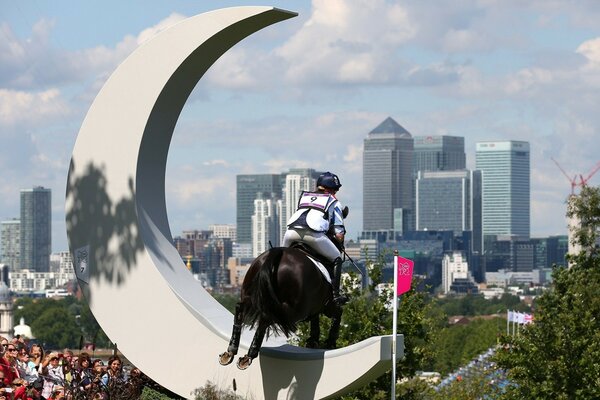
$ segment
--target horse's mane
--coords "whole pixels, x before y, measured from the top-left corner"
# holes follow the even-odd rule
[[[296,324],[290,321],[283,307],[276,294],[277,286],[277,273],[285,248],[272,248],[254,261],[258,264],[261,264],[256,266],[259,270],[247,290],[249,304],[246,304],[244,316],[244,323],[253,327],[260,323],[268,325],[276,332],[281,332],[287,336],[296,330]]]

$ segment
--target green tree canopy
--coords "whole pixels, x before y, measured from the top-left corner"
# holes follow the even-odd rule
[[[582,222],[574,237],[576,242],[582,246],[582,250],[578,255],[570,256],[571,268],[555,267],[553,271],[553,287],[538,299],[534,323],[526,326],[517,337],[503,337],[504,350],[497,355],[498,365],[508,370],[509,379],[513,382],[505,394],[506,399],[600,399],[600,295],[600,262],[597,245],[597,233],[600,226],[600,188],[583,187],[579,196],[572,198],[569,205],[569,216],[576,217]]]

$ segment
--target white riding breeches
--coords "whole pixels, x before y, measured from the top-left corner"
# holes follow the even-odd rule
[[[283,240],[283,246],[288,247],[295,242],[300,242],[305,243],[320,254],[326,257],[329,261],[333,261],[337,258],[341,256],[341,253],[331,240],[323,232],[316,232],[309,229],[288,229],[285,234]]]

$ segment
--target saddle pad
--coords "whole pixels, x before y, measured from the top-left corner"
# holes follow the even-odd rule
[[[307,256],[315,265],[320,271],[323,275],[328,283],[332,284],[331,278],[328,271],[327,270],[322,263],[318,261],[314,258],[311,256],[307,255]]]

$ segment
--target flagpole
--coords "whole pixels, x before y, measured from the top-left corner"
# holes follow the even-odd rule
[[[509,334],[509,325],[510,321],[512,314],[511,316],[511,311],[507,309],[507,327],[506,325],[507,333],[507,337]]]
[[[398,294],[398,284],[397,280],[398,270],[398,250],[394,251],[393,283],[393,319],[392,342],[392,376],[391,399],[395,400],[396,395],[396,354],[397,322]]]

